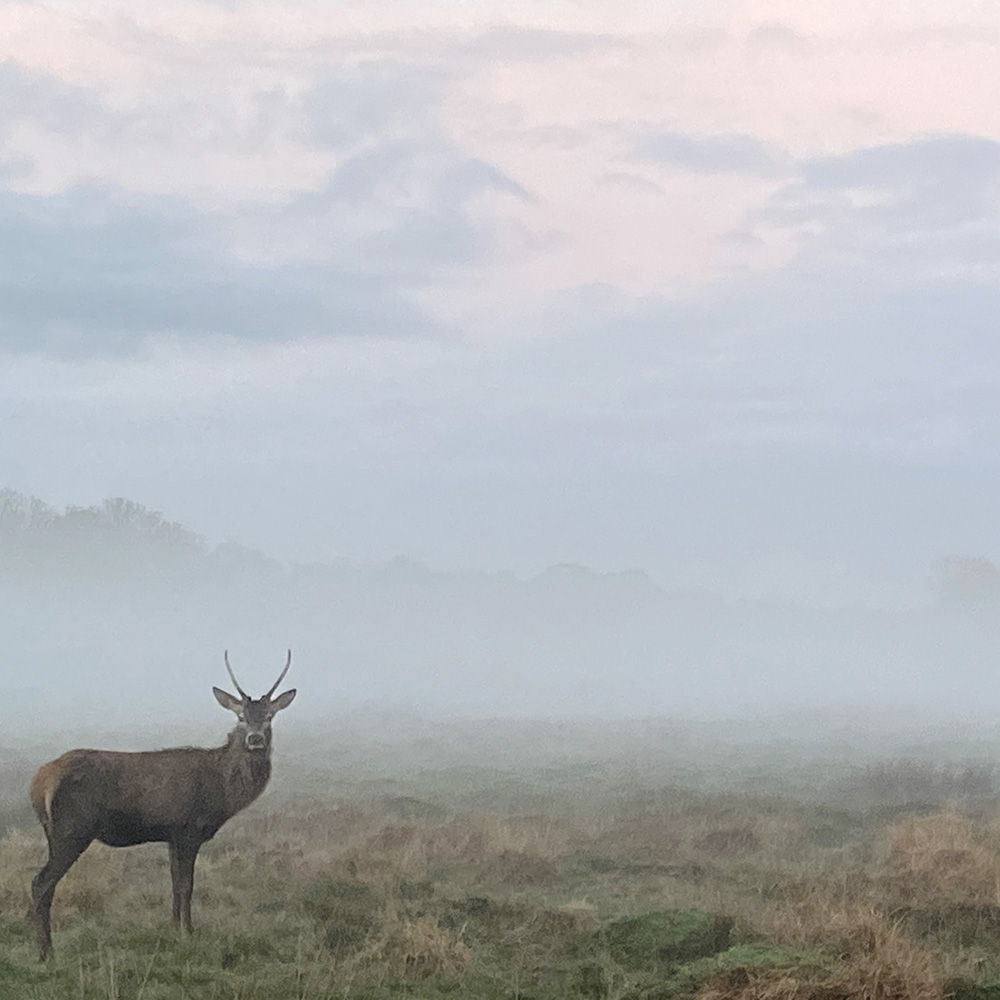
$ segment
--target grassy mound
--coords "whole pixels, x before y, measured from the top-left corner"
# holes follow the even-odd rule
[[[611,922],[600,929],[595,935],[597,943],[604,948],[615,961],[626,967],[643,969],[678,963],[716,954],[729,948],[733,919],[696,910],[671,910],[654,912]]]

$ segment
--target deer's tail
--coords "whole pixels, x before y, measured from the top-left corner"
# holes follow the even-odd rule
[[[65,772],[65,758],[59,758],[42,766],[35,774],[30,785],[30,797],[33,808],[47,836],[51,838],[53,829],[53,817],[52,808],[54,797]]]

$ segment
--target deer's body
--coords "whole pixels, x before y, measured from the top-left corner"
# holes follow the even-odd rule
[[[207,749],[188,747],[133,753],[85,749],[73,750],[42,766],[31,781],[30,798],[49,844],[49,859],[32,881],[32,914],[42,960],[51,953],[50,910],[56,884],[94,839],[116,848],[150,842],[167,842],[170,851],[174,921],[191,930],[190,908],[195,858],[200,848],[230,818],[251,803],[263,792],[271,774],[271,717],[295,697],[294,689],[271,701],[270,697],[285,672],[267,695],[255,702],[240,690],[242,700],[214,688],[216,698],[241,720],[222,747]]]
[[[44,829],[65,837],[96,839],[114,848],[155,841],[209,840],[225,822],[260,796],[271,774],[269,754],[244,750],[235,730],[226,745],[217,749],[180,748],[134,753],[81,749],[70,751],[39,769],[31,785],[31,803]]]

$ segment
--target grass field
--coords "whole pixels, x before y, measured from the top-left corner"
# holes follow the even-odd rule
[[[894,758],[860,764],[762,752],[741,774],[715,760],[693,770],[697,746],[671,760],[653,755],[604,761],[567,747],[534,766],[517,756],[462,766],[421,743],[409,753],[354,755],[291,748],[268,796],[226,826],[200,856],[194,900],[196,935],[187,939],[172,929],[166,849],[160,844],[118,851],[94,845],[59,886],[53,911],[56,959],[41,967],[25,919],[29,879],[44,858],[43,837],[23,803],[23,778],[33,763],[30,754],[8,754],[0,806],[0,1000],[318,1000],[322,998],[495,998],[499,1000],[727,998],[790,1000],[1000,998],[1000,801],[992,765]],[[785,760],[786,768],[766,771],[767,760]]]

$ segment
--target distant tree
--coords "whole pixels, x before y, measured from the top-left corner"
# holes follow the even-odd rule
[[[29,497],[8,488],[0,490],[0,567],[8,570],[33,564],[36,560],[38,551],[44,547],[48,535],[59,518],[59,513],[37,498]]]
[[[0,537],[6,540],[32,530],[43,529],[51,525],[59,515],[54,509],[37,498],[27,496],[9,488],[2,488],[0,492]]]
[[[931,569],[937,585],[941,601],[946,604],[970,607],[1000,605],[1000,569],[991,560],[981,557],[951,555],[936,560],[932,565]]]
[[[207,564],[228,574],[256,576],[262,578],[272,578],[280,576],[282,571],[282,564],[258,551],[242,545],[232,540],[227,540],[216,546],[211,552]]]
[[[165,520],[161,514],[125,498],[111,498],[92,506],[68,506],[61,512],[35,497],[28,497],[9,488],[0,490],[0,564],[8,571],[44,573],[47,567],[58,567],[61,574],[109,569],[115,572],[154,560],[184,558],[206,552],[206,547],[201,538],[178,523]]]
[[[137,502],[121,497],[117,497],[104,500],[99,510],[113,527],[122,531],[136,531],[140,533],[154,529],[163,522],[162,514],[150,510]]]
[[[177,522],[167,521],[160,512],[154,511],[126,498],[116,497],[105,500],[99,508],[92,508],[116,531],[123,535],[157,541],[173,548],[195,550],[203,550],[205,546],[201,538]]]

